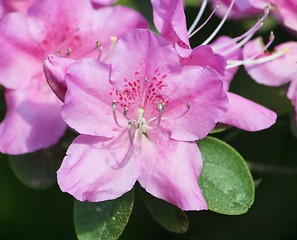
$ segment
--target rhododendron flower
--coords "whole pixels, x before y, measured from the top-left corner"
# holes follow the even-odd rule
[[[172,1],[166,0],[162,1],[158,0],[151,0],[153,6],[154,20],[157,29],[163,37],[174,43],[181,57],[181,61],[183,65],[198,65],[204,67],[211,67],[221,74],[227,91],[230,83],[236,71],[236,67],[243,64],[244,61],[239,61],[242,55],[241,48],[263,24],[263,20],[268,15],[269,9],[265,9],[263,16],[253,27],[239,37],[232,39],[228,37],[222,37],[210,44],[226,20],[235,2],[236,1],[232,0],[230,5],[222,21],[210,36],[198,47],[191,49],[189,42],[189,38],[195,34],[206,24],[208,20],[195,30],[208,1],[203,2],[200,10],[192,26],[187,30],[182,0],[176,0]],[[258,131],[269,127],[276,122],[276,114],[270,110],[249,100],[232,93],[228,92],[229,104],[229,109],[220,122],[240,128],[249,131]],[[208,19],[213,15],[218,8],[213,11]]]
[[[297,42],[288,42],[277,45],[272,52],[266,52],[258,56],[260,57],[259,61],[256,65],[253,60],[249,65],[248,61],[245,65],[245,67],[249,75],[257,82],[265,85],[272,86],[280,86],[289,82],[291,82],[287,95],[289,99],[291,99],[296,111],[296,122],[297,120],[297,66]],[[260,52],[263,47],[263,42],[261,38],[258,38],[254,40],[249,42],[244,48],[244,52],[245,59]],[[261,61],[266,58],[270,59],[270,61]]]
[[[137,27],[146,27],[147,23],[137,12],[121,6],[113,7],[106,7],[95,10],[89,0],[66,0],[60,1],[38,0],[28,9],[28,13],[13,13],[5,15],[0,22],[0,42],[1,46],[0,51],[1,55],[0,62],[0,81],[7,89],[5,95],[7,106],[7,112],[4,120],[0,125],[0,152],[15,154],[30,152],[55,144],[65,131],[66,125],[62,119],[59,111],[61,103],[52,92],[46,82],[42,68],[45,57],[50,53],[56,53],[76,59],[88,56],[97,58],[99,53],[96,43],[98,40],[102,49],[100,53],[104,59],[109,53],[109,49],[115,42],[111,42],[110,38],[114,39],[118,38],[128,30]]]
[[[118,41],[110,58],[110,66],[94,59],[87,59],[71,64],[66,75],[67,88],[62,113],[64,120],[81,135],[76,138],[69,148],[61,166],[57,173],[59,187],[81,201],[102,201],[116,198],[129,191],[137,181],[150,193],[156,197],[166,200],[184,210],[205,210],[207,206],[197,182],[202,166],[202,158],[195,141],[206,136],[227,109],[227,98],[218,74],[214,70],[197,66],[181,67],[179,57],[172,44],[151,32],[143,29],[130,31]]]

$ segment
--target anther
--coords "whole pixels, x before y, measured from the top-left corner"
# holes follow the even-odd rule
[[[97,50],[98,48],[99,54],[97,59],[100,60],[103,48],[102,44],[100,44],[102,43],[98,41],[97,40],[96,45]]]
[[[165,103],[164,102],[160,102],[159,104],[158,102],[158,110],[161,112],[163,112],[165,108]]]
[[[189,101],[187,104],[187,105],[188,110],[191,106],[191,103]]]
[[[149,78],[147,77],[145,77],[145,82],[148,83],[149,82]]]
[[[132,147],[133,143],[132,128],[132,123],[130,120],[128,123],[128,132],[130,144]]]
[[[66,50],[66,56],[69,56],[71,54],[72,50],[73,49],[69,48]]]
[[[123,111],[123,115],[126,116],[128,111],[128,108],[126,106]]]

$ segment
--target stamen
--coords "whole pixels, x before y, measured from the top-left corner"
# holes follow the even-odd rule
[[[217,52],[219,50],[229,45],[234,44],[239,41],[246,38],[250,39],[263,25],[265,18],[268,16],[270,9],[268,5],[264,7],[264,13],[262,17],[246,32],[243,34],[235,38],[234,38],[229,41],[224,42],[214,47],[213,50]],[[224,53],[225,55],[227,54],[225,53]]]
[[[250,59],[234,61],[231,61],[231,65],[229,61],[228,62],[228,66],[225,68],[228,69],[242,65],[247,65],[260,64],[268,62],[278,58],[282,56],[288,51],[287,49],[283,49],[268,56],[256,59]]]
[[[118,40],[116,36],[111,36],[110,38],[111,44],[110,48],[109,48],[107,53],[103,60],[104,61],[106,61],[111,54],[115,45],[117,41]]]
[[[227,11],[220,23],[214,31],[201,45],[207,45],[217,34],[222,27],[230,13],[232,8],[233,8],[233,7],[235,0],[231,0],[233,1],[231,2]]]
[[[117,102],[118,101],[114,100],[112,102],[113,116],[115,122],[118,127],[123,128],[123,126],[121,126],[118,122],[116,114]]]
[[[129,137],[130,145],[133,146],[133,140],[132,127],[132,123],[130,120],[128,123],[128,133]]]
[[[188,31],[188,32],[189,37],[197,25],[201,18],[203,14],[206,7],[208,1],[207,0],[203,0],[202,4],[201,5],[200,9],[194,21]]]
[[[103,48],[102,45],[98,40],[96,43],[96,46],[99,52],[98,58],[96,59],[100,60]]]
[[[138,121],[139,135],[139,139],[141,139],[143,132],[143,118],[144,110],[145,109],[142,108],[138,109]]]
[[[158,120],[158,121],[155,127],[151,129],[157,129],[160,125],[163,113],[165,108],[165,104],[164,102],[160,102],[159,104],[158,102],[158,106],[159,116],[152,121],[150,122],[153,122],[157,120]]]
[[[218,4],[214,10],[213,10],[209,16],[203,23],[203,24],[198,27],[194,32],[189,35],[189,39],[190,38],[196,34],[198,32],[207,24],[214,14],[221,6],[221,4]]]

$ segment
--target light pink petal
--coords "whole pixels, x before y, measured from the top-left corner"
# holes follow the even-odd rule
[[[160,32],[161,36],[173,43],[177,43],[181,47],[186,48],[190,48],[190,46],[187,31],[187,27],[183,4],[183,0],[151,0],[153,8],[153,12],[154,22],[157,29]]]
[[[231,43],[225,46],[226,42],[229,42],[233,40],[229,37],[225,36],[222,36],[217,39],[210,45],[216,53],[221,54],[227,61],[234,60],[241,60],[242,58],[242,49],[240,48],[236,48],[236,44],[235,43]],[[222,78],[222,79],[224,83],[225,90],[228,90],[232,80],[238,69],[238,67],[232,67],[234,68],[227,69],[225,70],[225,74]]]
[[[82,135],[76,138],[70,146],[60,168],[57,173],[58,183],[62,191],[67,192],[74,196],[77,199],[81,201],[89,201],[94,202],[114,199],[129,191],[135,183],[140,173],[140,164],[133,156],[129,159],[126,159],[125,156],[129,148],[129,144],[127,132],[126,132],[112,139]]]
[[[183,142],[171,140],[159,129],[156,131],[151,131],[149,134],[149,141],[147,138],[143,138],[141,153],[141,159],[142,169],[141,174],[138,180],[141,185],[148,192],[154,196],[169,202],[184,210],[200,210],[207,209],[207,204],[198,185],[198,178],[200,174],[202,166],[202,158],[197,145],[195,142]]]
[[[110,66],[94,59],[85,59],[71,65],[65,78],[68,89],[65,96],[65,103],[62,108],[62,114],[63,118],[69,125],[80,133],[97,136],[112,137],[113,135],[113,130],[116,126],[113,117],[112,102],[113,100],[110,95],[112,88],[112,86],[109,81]],[[118,114],[119,119],[123,114]]]
[[[278,45],[274,50],[274,53],[281,51],[284,53],[282,56],[262,64],[244,65],[248,73],[256,82],[267,85],[272,86],[278,86],[284,84],[297,78],[297,69],[296,65],[297,59],[297,42],[289,42]],[[263,48],[263,44],[260,38],[258,38],[246,44],[243,51],[244,59],[248,58],[258,52]],[[272,53],[267,53],[260,56],[262,57],[271,56]]]
[[[295,31],[297,31],[297,2],[294,0],[277,0],[276,3],[276,7],[280,17],[281,17],[282,21],[284,24],[286,26]]]
[[[10,154],[21,154],[35,151],[44,148],[46,148],[58,142],[59,138],[63,135],[66,128],[66,125],[62,119],[60,111],[60,102],[50,89],[45,82],[39,86],[33,86],[20,90],[7,90],[5,94],[7,109],[6,115],[0,126],[0,152]]]
[[[124,90],[128,80],[131,82],[139,80],[142,84],[146,77],[151,80],[155,77],[159,78],[168,74],[168,73],[181,71],[181,67],[179,61],[179,57],[172,44],[161,38],[157,35],[150,31],[145,29],[136,29],[130,31],[121,38],[116,45],[110,60],[112,66],[111,79],[112,83],[120,90]]]
[[[227,113],[223,117],[220,122],[226,124],[237,127],[237,128],[252,132],[261,130],[271,127],[275,122],[277,117],[276,113],[256,103],[244,98],[240,96],[229,92],[228,94],[229,102],[229,107]]]
[[[7,88],[18,88],[25,87],[32,84],[32,80],[42,72],[42,52],[36,48],[37,43],[34,38],[32,38],[29,28],[28,17],[21,13],[12,13],[5,16],[0,22],[0,46],[1,44],[0,53],[1,56],[0,61],[0,84],[4,85]]]
[[[67,72],[70,65],[76,61],[73,59],[62,57],[53,54],[48,56],[46,60],[44,62],[43,69],[47,80],[49,85],[53,91],[60,100],[64,102],[65,92],[66,94],[67,86],[65,80],[65,76]]]
[[[177,90],[167,99],[163,118],[162,119],[162,126],[169,132],[172,139],[186,141],[192,141],[201,139],[207,135],[215,126],[215,125],[221,118],[226,111],[228,106],[228,100],[225,92],[223,88],[223,83],[215,70],[209,68],[193,67],[184,67],[183,71],[178,77],[176,83],[178,86]],[[188,104],[190,104],[190,108],[188,109]]]
[[[93,4],[94,8],[99,8],[105,6],[111,5],[117,2],[117,0],[91,0],[92,4]]]
[[[196,47],[187,58],[182,58],[180,63],[184,66],[195,66],[210,67],[214,69],[223,76],[225,73],[225,69],[227,64],[226,61],[221,55],[214,53],[211,47],[206,45],[203,45]]]

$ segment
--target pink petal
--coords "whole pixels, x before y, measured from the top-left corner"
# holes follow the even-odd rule
[[[267,85],[272,86],[278,86],[286,83],[297,78],[297,70],[296,66],[297,58],[297,42],[288,42],[278,45],[274,50],[275,53],[279,51],[284,51],[284,55],[273,60],[261,64],[245,65],[245,67],[248,73],[256,82]],[[260,51],[263,46],[262,39],[258,38],[250,42],[245,45],[243,53],[245,59],[251,56]],[[262,55],[262,57],[269,56],[272,54],[266,53],[268,54]]]
[[[168,100],[162,120],[162,126],[169,132],[172,139],[186,141],[192,141],[201,139],[209,133],[227,110],[228,100],[225,92],[223,89],[223,84],[219,76],[215,70],[209,68],[189,67],[185,67],[182,73],[177,78],[176,84],[179,85],[177,89]],[[189,110],[187,104],[191,104]]]
[[[190,46],[187,31],[187,27],[183,4],[183,0],[151,0],[152,6],[153,6],[153,10],[154,22],[157,29],[160,32],[161,36],[173,43],[177,43],[180,46],[184,48],[190,48]]]
[[[70,65],[76,61],[74,60],[69,58],[61,57],[53,54],[48,56],[44,63],[43,68],[48,83],[53,91],[60,100],[64,102],[64,99],[67,88],[65,80],[66,71],[67,72]]]
[[[20,90],[7,90],[5,94],[7,107],[7,112],[5,118],[0,125],[0,152],[10,154],[21,154],[35,151],[44,148],[46,148],[58,142],[59,138],[63,135],[66,128],[66,125],[61,117],[59,106],[60,106],[60,102],[45,83],[38,86],[33,86]]]
[[[33,2],[35,0],[2,0],[0,3],[0,5],[4,5],[3,6],[5,13],[12,12],[26,12],[29,7]]]
[[[227,112],[220,121],[222,123],[237,127],[244,130],[254,132],[252,131],[257,131],[262,130],[268,128],[273,125],[276,121],[277,116],[276,113],[256,103],[242,97],[233,93],[228,92],[229,103],[229,107]]]
[[[202,158],[198,148],[195,142],[182,142],[171,140],[160,131],[149,132],[149,141],[147,138],[143,138],[141,153],[141,159],[142,169],[141,174],[138,180],[141,185],[148,192],[154,196],[169,202],[184,210],[200,210],[207,209],[207,205],[198,184],[198,178],[200,174],[202,166]]]
[[[206,45],[202,45],[197,47],[196,47],[187,58],[185,58],[181,59],[181,64],[184,66],[191,66],[189,65],[195,66],[210,67],[214,69],[223,76],[225,73],[225,69],[227,64],[226,61],[221,55],[214,53],[211,47]]]
[[[92,3],[95,8],[99,8],[105,6],[111,5],[117,2],[117,0],[91,0]]]
[[[285,26],[286,26],[295,31],[297,31],[297,2],[294,0],[277,0],[276,3],[278,12]]]
[[[124,90],[127,81],[131,82],[136,81],[144,82],[144,78],[154,79],[154,77],[159,78],[168,74],[168,73],[181,71],[181,67],[179,61],[179,57],[172,44],[161,38],[157,35],[146,29],[136,29],[129,32],[120,39],[114,48],[114,50],[110,60],[112,66],[111,79],[112,83],[120,90]]]
[[[242,58],[242,49],[240,48],[236,48],[236,44],[232,43],[227,45],[227,46],[219,48],[220,44],[222,46],[223,44],[232,40],[230,37],[224,36],[222,36],[217,39],[210,45],[214,50],[217,53],[222,55],[227,61],[230,60],[241,60]],[[225,90],[228,90],[232,80],[238,69],[238,67],[232,67],[234,68],[227,69],[225,70],[225,74],[222,78],[222,79],[224,83]]]
[[[85,59],[71,65],[65,78],[68,89],[65,98],[65,103],[62,108],[62,114],[63,118],[69,125],[80,133],[97,136],[112,137],[113,135],[113,128],[116,127],[112,113],[112,97],[108,94],[112,91],[112,87],[109,81],[110,66],[94,59]],[[120,113],[119,117],[123,115]]]
[[[27,16],[21,13],[13,13],[5,16],[0,22],[0,45],[2,46],[0,49],[0,83],[7,88],[19,88],[29,86],[34,78],[40,75],[42,67],[42,52],[36,48],[37,42],[31,35]]]
[[[57,173],[58,183],[62,191],[70,193],[77,199],[81,201],[90,201],[94,202],[114,199],[129,191],[135,183],[140,173],[140,164],[133,156],[129,159],[125,159],[125,156],[129,148],[129,142],[127,138],[127,133],[118,135],[116,138],[111,139],[82,135],[76,138],[69,148],[61,166]]]

